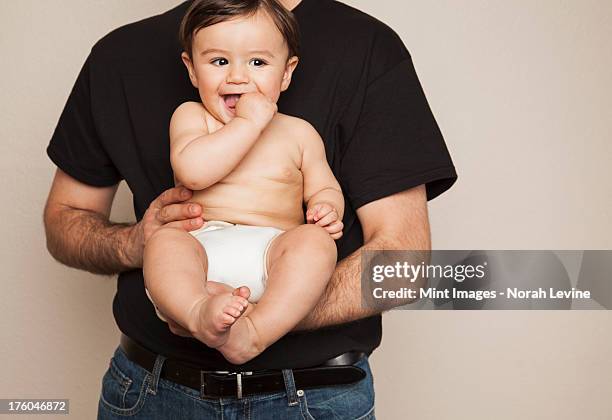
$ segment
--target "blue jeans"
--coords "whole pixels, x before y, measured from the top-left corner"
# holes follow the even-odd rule
[[[197,390],[160,378],[161,369],[165,359],[159,355],[151,373],[128,359],[122,349],[118,347],[103,378],[98,410],[98,419],[121,419],[127,417],[150,420],[157,419],[321,419],[374,419],[374,396],[373,381],[367,358],[361,360],[354,365],[366,371],[367,377],[355,384],[304,390],[300,392],[295,387],[292,370],[284,371],[286,390],[278,392],[248,396],[238,399],[233,397],[217,398],[202,398]]]

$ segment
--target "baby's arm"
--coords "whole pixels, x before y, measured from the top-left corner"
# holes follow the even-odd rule
[[[192,190],[202,190],[214,184],[229,174],[248,152],[260,136],[276,111],[276,105],[259,93],[243,94],[236,105],[236,116],[221,128],[211,133],[206,123],[206,112],[203,105],[195,102],[188,102],[179,106],[173,114],[170,124],[170,155],[172,167],[177,181]]]
[[[340,186],[328,165],[322,140],[315,129],[309,123],[303,122],[299,131],[302,148],[302,164],[301,168],[304,182],[304,200],[307,204],[307,222],[317,224],[324,228],[334,239],[338,239],[342,234],[342,220],[344,209],[344,200]]]

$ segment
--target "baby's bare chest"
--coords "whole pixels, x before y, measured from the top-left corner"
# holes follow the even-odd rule
[[[232,183],[242,185],[253,185],[273,183],[289,186],[302,185],[301,160],[302,159],[300,146],[296,140],[291,138],[289,133],[274,131],[269,133],[264,133],[233,171],[220,182],[225,183]]]
[[[302,150],[298,141],[287,134],[275,130],[271,132],[265,132],[230,174],[213,185],[203,190],[195,192],[192,201],[202,204],[205,220],[224,220],[235,223],[266,226],[278,226],[286,229],[303,223],[303,179],[301,170]]]

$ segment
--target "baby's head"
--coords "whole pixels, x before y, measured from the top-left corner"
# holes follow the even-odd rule
[[[298,27],[293,15],[275,0],[194,0],[182,21],[180,35],[183,48],[182,58],[188,70],[192,84],[197,88],[203,103],[208,111],[220,121],[227,122],[234,117],[233,107],[241,94],[258,91],[276,103],[281,92],[287,89],[290,83],[292,73],[298,63]]]

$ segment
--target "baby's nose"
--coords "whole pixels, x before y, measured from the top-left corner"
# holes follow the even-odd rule
[[[249,81],[248,74],[242,66],[232,66],[228,74],[226,81],[228,83],[248,83]]]

